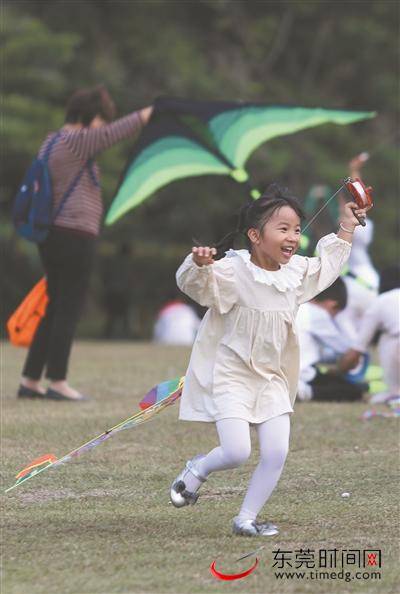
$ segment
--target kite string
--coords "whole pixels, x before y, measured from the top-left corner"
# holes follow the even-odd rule
[[[369,157],[370,158],[378,152],[385,146],[391,142],[398,134],[397,130],[393,134],[389,135],[371,151],[368,151]],[[344,187],[343,184],[323,205],[306,225],[302,230],[302,234],[307,229],[316,218],[325,208],[330,202]]]
[[[342,185],[322,206],[301,231],[303,234],[305,231],[317,217],[328,205],[344,187],[344,185]]]

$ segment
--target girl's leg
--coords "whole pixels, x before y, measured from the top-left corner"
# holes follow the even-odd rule
[[[257,430],[259,439],[260,455],[260,461],[253,474],[238,517],[241,520],[255,520],[258,514],[272,493],[277,483],[282,472],[288,451],[290,430],[290,415],[286,413],[257,425]]]
[[[251,445],[249,423],[244,420],[236,418],[230,418],[221,420],[216,422],[220,445],[212,450],[203,458],[195,462],[195,467],[201,476],[205,478],[212,472],[238,467],[249,458],[251,451]],[[191,492],[196,492],[202,482],[189,471],[185,477],[186,489]]]

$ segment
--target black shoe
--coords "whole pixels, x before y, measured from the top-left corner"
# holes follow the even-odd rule
[[[48,388],[45,395],[44,394],[44,398],[59,401],[80,402],[89,400],[89,398],[82,395],[81,394],[78,398],[74,398],[66,396],[60,392],[57,391],[50,388]]]
[[[41,399],[45,398],[45,394],[41,392],[32,389],[21,384],[18,389],[17,396],[19,398],[27,398],[36,399],[41,398]]]

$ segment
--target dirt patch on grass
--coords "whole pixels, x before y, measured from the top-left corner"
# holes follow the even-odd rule
[[[235,488],[233,489],[226,489],[214,490],[208,493],[202,493],[201,496],[202,499],[221,499],[229,498],[235,496],[236,496],[244,490],[241,488]]]
[[[51,501],[70,499],[80,499],[88,497],[107,497],[120,496],[122,492],[120,489],[92,489],[84,492],[78,493],[72,489],[66,488],[68,489],[53,489],[55,490],[42,489],[33,492],[21,493],[19,494],[18,498],[21,502],[30,504],[41,503],[45,503]]]

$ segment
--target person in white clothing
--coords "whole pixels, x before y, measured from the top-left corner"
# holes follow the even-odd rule
[[[201,320],[192,307],[181,299],[174,299],[166,303],[158,313],[154,328],[154,341],[161,344],[174,345],[182,345],[191,346],[195,339]]]
[[[370,289],[377,292],[379,284],[379,275],[373,264],[368,252],[373,236],[374,226],[372,220],[367,220],[365,228],[360,228],[356,230],[354,234],[352,252],[348,264],[350,272],[356,277],[360,277]]]
[[[335,322],[342,334],[345,335],[350,343],[355,343],[358,337],[364,315],[369,306],[371,306],[377,296],[377,290],[370,285],[365,279],[368,278],[369,269],[364,269],[360,267],[358,276],[350,272],[341,277],[346,285],[347,295],[347,302],[346,307],[335,316]]]
[[[216,424],[220,445],[206,454],[199,454],[189,461],[171,485],[170,498],[174,506],[180,507],[197,502],[199,488],[212,472],[236,467],[248,460],[251,450],[250,425],[255,425],[259,437],[260,457],[238,516],[233,519],[233,532],[240,535],[257,536],[272,536],[279,531],[273,523],[257,521],[257,517],[276,485],[284,466],[289,444],[290,418],[297,391],[299,360],[295,320],[298,307],[329,286],[338,276],[349,256],[354,228],[359,224],[352,209],[360,216],[365,216],[365,211],[352,202],[347,205],[337,234],[332,233],[322,238],[317,246],[319,255],[311,258],[295,255],[300,240],[302,212],[296,199],[274,184],[259,199],[248,204],[241,210],[237,229],[217,245],[219,253],[224,254],[240,234],[246,238],[248,249],[227,251],[226,256],[216,261],[217,248],[194,247],[177,272],[177,282],[180,289],[200,304],[209,308],[203,319],[194,344],[180,402],[180,420],[212,422]]]
[[[335,318],[336,323],[352,342],[356,341],[360,328],[362,318],[367,308],[372,304],[378,293],[379,275],[373,264],[369,252],[369,248],[373,240],[374,228],[373,220],[367,219],[365,227],[356,227],[353,237],[352,248],[348,263],[348,271],[343,277],[347,290],[347,305]],[[369,159],[369,154],[364,152],[353,158],[349,164],[349,174],[352,179],[362,179],[361,171]],[[345,203],[342,198],[340,202],[342,211]]]
[[[384,402],[394,396],[400,397],[400,266],[394,266],[382,271],[380,289],[381,293],[367,310],[363,318],[357,342],[354,348],[346,355],[346,365],[350,368],[357,364],[360,356],[368,350],[375,335],[379,332],[378,347],[379,362],[383,370],[383,376],[387,387],[387,391],[376,394],[369,401],[374,404]]]
[[[347,300],[347,290],[343,279],[339,277],[332,285],[320,293],[311,301],[300,306],[296,320],[298,332],[300,349],[300,373],[297,397],[301,400],[356,400],[362,398],[364,385],[349,382],[340,371],[341,358],[348,352],[352,345],[336,322],[336,318],[346,306]],[[334,368],[326,373],[320,373],[317,365],[322,363],[336,364]]]
[[[355,229],[353,239],[351,252],[348,263],[348,267],[351,275],[362,280],[371,291],[378,292],[379,282],[379,275],[372,262],[369,252],[369,248],[373,240],[374,230],[374,224],[371,219],[367,219],[365,227],[359,227]],[[362,175],[361,171],[369,159],[369,153],[363,152],[352,159],[349,164],[349,174],[352,179],[362,179]],[[341,211],[345,203],[341,201]]]

